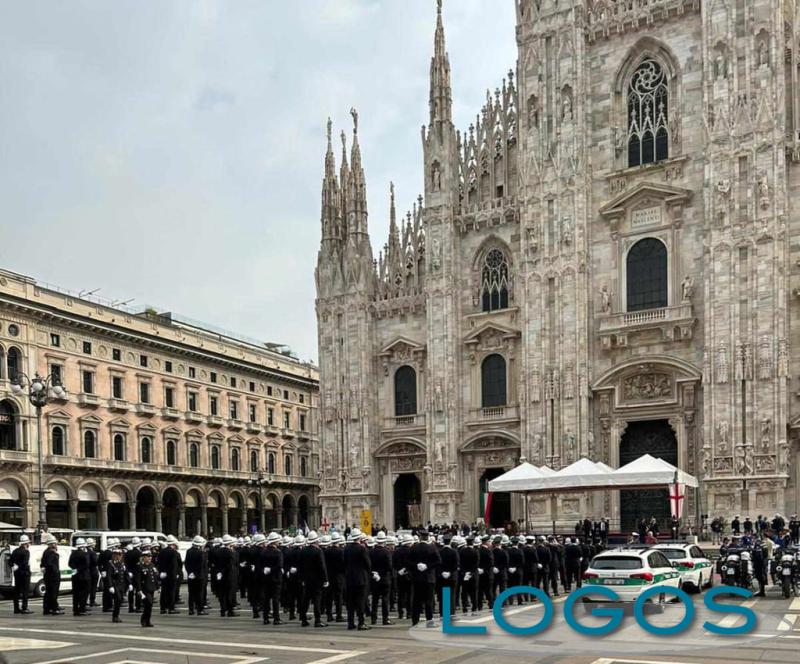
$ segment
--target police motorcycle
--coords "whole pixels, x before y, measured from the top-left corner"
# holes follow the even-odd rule
[[[777,553],[774,559],[775,567],[775,572],[774,579],[777,585],[780,585],[784,598],[788,598],[793,595],[798,597],[798,586],[800,583],[800,549],[797,546],[785,549],[780,549]]]
[[[750,588],[753,580],[753,573],[752,556],[751,551],[747,548],[730,548],[721,560],[720,570],[722,581],[724,585],[736,586],[744,588]]]

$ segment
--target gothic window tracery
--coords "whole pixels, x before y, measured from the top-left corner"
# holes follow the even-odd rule
[[[395,415],[399,417],[404,416],[413,415],[417,413],[417,403],[416,372],[412,367],[405,365],[397,370],[395,374]]]
[[[487,312],[508,308],[508,291],[509,275],[508,262],[504,253],[498,249],[492,249],[487,253],[483,264],[481,276],[481,291],[482,311]]]
[[[640,240],[632,247],[628,253],[626,264],[627,298],[627,311],[631,312],[668,306],[668,259],[666,246],[659,240],[651,237]]]
[[[483,408],[487,408],[498,407],[507,405],[507,391],[506,362],[503,356],[496,354],[492,354],[485,358],[481,366],[481,403]]]
[[[655,59],[647,58],[634,71],[629,81],[627,94],[628,134],[628,166],[632,167],[660,161],[668,157],[669,149],[669,91],[667,77],[661,65]]]

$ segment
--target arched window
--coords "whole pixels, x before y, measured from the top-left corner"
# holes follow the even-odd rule
[[[10,347],[7,353],[6,364],[7,369],[6,378],[12,382],[16,379],[22,364],[20,351],[15,347]]]
[[[303,478],[307,476],[307,458],[305,457],[301,457],[300,460],[300,474]]]
[[[413,415],[417,413],[417,401],[416,372],[411,366],[402,366],[395,372],[395,412],[396,416],[402,416]]]
[[[83,450],[85,458],[96,458],[96,435],[94,431],[88,430],[84,432],[83,440],[83,444],[84,448]]]
[[[276,474],[276,457],[275,453],[270,452],[268,455],[268,474]]]
[[[189,466],[195,468],[199,467],[199,447],[197,443],[191,443],[189,446]]]
[[[6,359],[4,347],[0,346],[0,379],[6,379]]]
[[[634,70],[628,85],[627,113],[628,117],[628,166],[632,167],[659,161],[668,158],[669,132],[669,119],[668,86],[667,78],[660,64],[655,59],[646,59]]]
[[[654,238],[645,238],[636,243],[629,251],[626,262],[627,294],[627,308],[628,312],[664,307],[668,306],[668,264],[666,247],[662,242]]]
[[[11,401],[4,400],[0,402],[0,450],[15,450],[18,448],[17,443],[17,420],[16,411]]]
[[[64,429],[60,426],[54,426],[51,431],[51,454],[55,456],[65,456],[65,440]]]
[[[484,359],[481,368],[482,406],[484,408],[503,406],[507,405],[506,363],[505,359],[499,354],[492,354]]]
[[[212,469],[216,470],[220,469],[220,447],[214,444],[211,448],[211,465]]]
[[[250,455],[250,472],[257,472],[259,468],[259,458],[257,450],[251,450]]]
[[[481,291],[482,311],[487,312],[508,308],[508,263],[505,255],[500,249],[492,249],[487,253],[483,263],[481,279]]]
[[[173,466],[177,464],[177,446],[175,440],[168,440],[166,443],[166,457],[167,465]]]
[[[143,437],[141,440],[141,463],[152,463],[152,439],[148,437]]]
[[[114,454],[114,461],[125,461],[126,456],[125,443],[125,439],[124,434],[118,433],[114,436],[113,442]]]
[[[240,471],[240,452],[239,448],[232,448],[231,453],[231,470],[236,471]]]
[[[287,454],[284,457],[284,474],[288,476],[292,476],[292,459],[291,455]]]

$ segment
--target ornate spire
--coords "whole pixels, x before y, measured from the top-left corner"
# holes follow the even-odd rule
[[[360,234],[367,235],[367,203],[365,177],[362,165],[360,149],[358,138],[358,113],[353,107],[350,112],[353,119],[353,143],[351,149],[350,170],[347,189],[347,223],[349,235]]]
[[[335,159],[332,146],[332,123],[330,117],[327,122],[327,148],[325,160],[325,169],[322,187],[321,215],[322,235],[322,241],[324,245],[340,237],[341,201],[335,168]]]
[[[431,128],[437,123],[452,123],[452,101],[449,58],[445,46],[445,39],[442,15],[442,0],[437,0],[437,21],[435,33],[434,55],[431,61],[430,76],[430,122]]]

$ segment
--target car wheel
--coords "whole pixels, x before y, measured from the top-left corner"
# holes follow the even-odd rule
[[[40,598],[44,596],[46,589],[44,581],[42,580],[37,583],[33,584],[32,591],[32,595],[37,598]]]
[[[709,577],[705,587],[711,589],[714,585],[714,574],[713,570],[710,570]]]

